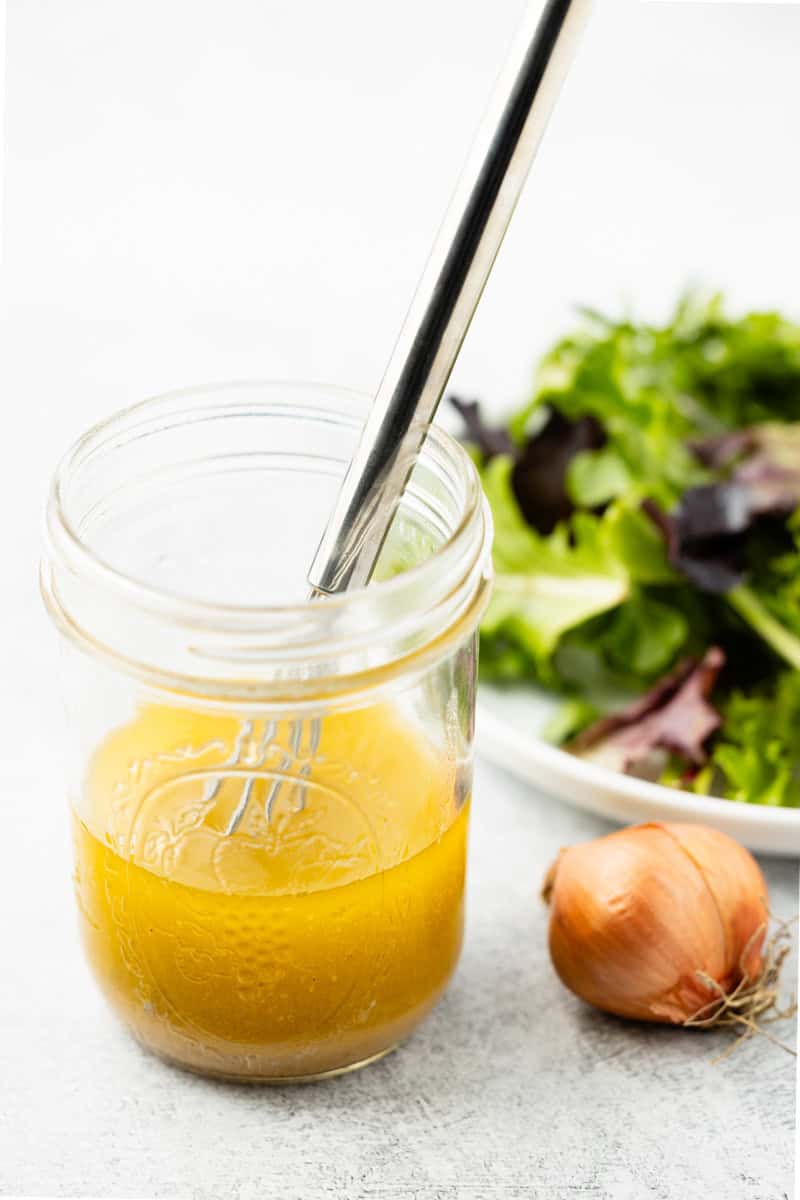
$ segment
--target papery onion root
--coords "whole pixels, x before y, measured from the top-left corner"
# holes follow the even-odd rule
[[[684,1023],[685,1027],[702,1029],[725,1028],[739,1028],[740,1036],[713,1062],[719,1062],[745,1041],[756,1035],[762,1036],[796,1057],[796,1050],[770,1033],[763,1025],[793,1018],[797,1012],[797,999],[793,996],[785,1008],[779,1007],[779,989],[782,967],[792,948],[791,927],[798,922],[796,917],[791,921],[777,921],[777,927],[764,948],[764,966],[759,976],[751,981],[745,974],[737,986],[728,994],[704,972],[698,972],[698,976],[706,986],[719,993],[719,999],[713,1000]],[[754,937],[764,931],[759,928]]]

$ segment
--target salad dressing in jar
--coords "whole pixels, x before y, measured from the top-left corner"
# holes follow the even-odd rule
[[[265,1081],[310,1078],[354,1068],[384,1054],[413,1029],[441,995],[457,963],[462,938],[476,654],[476,627],[488,596],[489,521],[474,470],[464,451],[437,429],[427,437],[372,586],[339,597],[304,602],[304,570],[361,428],[368,402],[335,389],[274,384],[236,386],[182,393],[145,403],[90,431],[62,463],[51,497],[42,590],[62,637],[71,755],[69,786],[81,935],[91,967],[111,1006],[145,1046],[181,1066],[224,1077]]]

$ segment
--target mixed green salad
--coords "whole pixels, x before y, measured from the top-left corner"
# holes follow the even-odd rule
[[[502,428],[485,422],[478,402],[456,399],[495,520],[495,588],[481,631],[481,673],[497,681],[532,681],[564,697],[546,736],[571,751],[625,772],[729,799],[769,805],[800,806],[800,327],[773,312],[729,318],[719,297],[684,296],[667,325],[656,327],[584,311],[581,327],[555,345],[540,364],[533,396]]]

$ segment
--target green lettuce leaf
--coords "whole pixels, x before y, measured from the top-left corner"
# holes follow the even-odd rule
[[[730,799],[757,804],[800,806],[800,672],[785,671],[767,688],[755,690],[747,694],[734,690],[724,707],[722,731],[712,755],[712,766],[722,773],[725,795]]]
[[[770,553],[766,535],[759,538],[754,545],[749,566],[749,581],[728,592],[726,599],[729,605],[770,648],[789,665],[800,671],[800,509],[786,523],[785,534],[794,548],[777,553]]]
[[[632,482],[630,473],[623,459],[615,448],[607,446],[597,450],[582,451],[574,457],[567,470],[567,488],[573,503],[578,507],[595,508],[606,504],[612,500],[629,492]]]
[[[655,677],[668,669],[687,642],[689,635],[688,620],[681,611],[642,591],[637,591],[617,612],[603,642],[606,655],[611,665],[621,671],[631,672],[644,679]]]
[[[511,461],[506,457],[493,458],[483,473],[483,482],[495,520],[494,564],[495,576],[493,595],[481,628],[486,635],[504,634],[506,639],[519,644],[533,661],[543,667],[565,632],[594,616],[618,606],[630,595],[631,578],[609,535],[609,526],[600,518],[587,514],[575,514],[569,531],[562,525],[546,538],[524,524],[510,486]]]

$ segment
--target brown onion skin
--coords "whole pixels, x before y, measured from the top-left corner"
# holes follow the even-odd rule
[[[768,891],[760,869],[750,853],[728,836],[704,826],[675,823],[652,823],[632,827],[563,851],[548,875],[543,894],[550,904],[549,948],[554,967],[565,986],[589,1004],[612,1014],[642,1021],[683,1024],[720,997],[718,992],[698,978],[703,972],[729,993],[745,976],[753,982],[761,975],[768,914]]]

